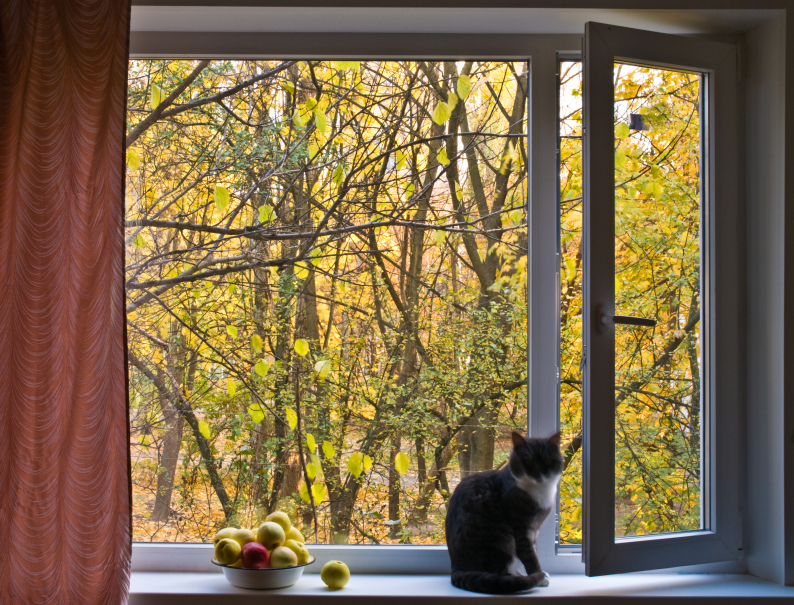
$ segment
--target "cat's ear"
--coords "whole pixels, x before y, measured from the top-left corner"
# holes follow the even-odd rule
[[[514,430],[511,435],[512,442],[515,448],[526,447],[526,440],[524,436]]]
[[[548,439],[548,440],[553,446],[558,447],[560,446],[561,438],[561,433],[557,432]]]

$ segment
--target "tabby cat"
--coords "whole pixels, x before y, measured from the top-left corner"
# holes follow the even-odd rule
[[[508,464],[504,469],[476,473],[462,480],[451,497],[446,520],[446,539],[452,565],[451,583],[456,587],[475,592],[494,594],[506,594],[548,585],[548,575],[541,570],[535,547],[537,532],[555,504],[557,489],[563,467],[559,432],[549,438],[527,438],[516,432],[512,432],[513,449]]]

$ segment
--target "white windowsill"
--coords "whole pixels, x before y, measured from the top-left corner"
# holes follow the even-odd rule
[[[343,598],[345,603],[377,603],[385,599],[399,601],[410,598],[412,604],[431,603],[435,605],[470,598],[487,599],[492,602],[515,598],[481,595],[453,588],[447,575],[355,575],[344,590],[332,591],[325,587],[317,573],[306,573],[293,587],[267,591],[246,590],[231,586],[220,573],[167,573],[133,572],[131,582],[130,605],[179,605],[183,603],[194,605],[229,603],[244,605],[257,603],[299,605],[325,598]],[[520,596],[543,600],[553,600],[555,604],[593,602],[605,603],[614,597],[632,598],[632,602],[642,602],[645,598],[657,603],[666,598],[682,603],[681,599],[724,603],[731,599],[752,599],[753,605],[783,598],[794,599],[794,587],[785,587],[748,575],[664,574],[629,574],[589,578],[575,573],[552,576],[550,586],[533,590]]]

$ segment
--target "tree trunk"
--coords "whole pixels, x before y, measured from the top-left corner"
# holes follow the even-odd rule
[[[152,513],[151,520],[161,523],[168,522],[173,489],[182,441],[184,422],[178,411],[163,394],[158,393],[161,403],[161,407],[165,421],[165,435],[163,439],[163,449],[158,471],[156,498],[154,509]]]

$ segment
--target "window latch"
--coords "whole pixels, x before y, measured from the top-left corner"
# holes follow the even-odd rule
[[[656,320],[630,316],[613,315],[615,316],[601,314],[600,321],[602,325],[616,324],[620,324],[647,327],[654,327],[658,324]]]

